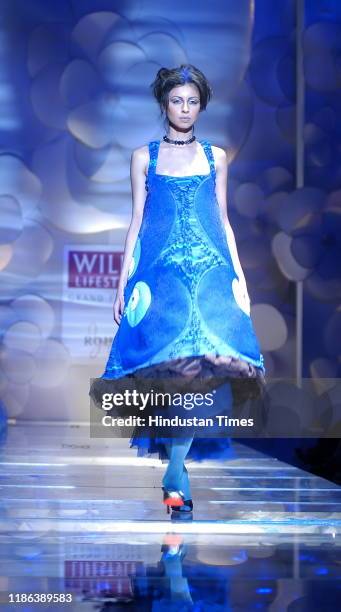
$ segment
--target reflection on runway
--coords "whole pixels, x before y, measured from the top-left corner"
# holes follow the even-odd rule
[[[161,501],[161,482],[164,466],[157,459],[137,459],[127,440],[90,440],[86,426],[10,426],[0,465],[1,495],[0,531],[2,576],[0,590],[4,599],[6,592],[71,593],[76,610],[254,610],[288,611],[336,610],[340,595],[340,563],[341,489],[336,485],[236,443],[232,444],[230,457],[223,463],[188,463],[195,507],[192,521],[170,520]],[[10,610],[23,609],[21,605],[12,604]],[[26,610],[35,609],[27,603]]]

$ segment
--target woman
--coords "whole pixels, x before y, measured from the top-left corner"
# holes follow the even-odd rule
[[[182,65],[178,68],[159,70],[152,85],[154,95],[166,120],[167,132],[162,141],[156,140],[133,151],[131,162],[131,177],[133,208],[131,223],[126,238],[122,268],[114,308],[114,318],[119,327],[101,381],[116,381],[123,377],[179,380],[188,383],[198,382],[196,389],[213,389],[208,383],[220,376],[220,385],[224,382],[224,396],[225,408],[261,393],[264,385],[264,364],[250,318],[250,303],[244,275],[239,260],[233,232],[228,220],[226,199],[227,181],[227,157],[224,150],[194,136],[194,126],[200,112],[205,109],[212,93],[209,83],[201,71],[191,65]],[[226,439],[194,439],[195,429],[174,438],[157,435],[152,427],[135,429],[130,445],[138,447],[140,454],[158,451],[160,458],[168,457],[169,461],[163,480],[164,503],[176,513],[191,512],[193,507],[188,476],[184,461],[187,456],[199,459],[220,455],[229,446]],[[149,414],[156,413],[149,406]]]

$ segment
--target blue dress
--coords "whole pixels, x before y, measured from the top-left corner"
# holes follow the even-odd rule
[[[215,192],[215,164],[210,142],[203,140],[199,141],[208,159],[210,170],[209,175],[171,176],[156,173],[157,162],[160,140],[149,142],[150,161],[145,186],[147,192],[142,222],[136,242],[124,294],[125,306],[121,322],[113,342],[102,380],[108,381],[130,376],[179,376],[204,377],[222,376],[234,384],[234,395],[239,393],[238,380],[248,378],[252,387],[242,387],[257,393],[264,385],[264,362],[254,330],[248,307],[239,291],[238,277],[234,269]],[[130,443],[139,448],[139,454],[158,451],[161,457],[165,456],[157,440],[136,435]],[[198,440],[199,444],[193,444],[189,456],[203,458],[214,455],[213,440],[205,445],[203,440]],[[218,440],[219,451],[222,441]]]

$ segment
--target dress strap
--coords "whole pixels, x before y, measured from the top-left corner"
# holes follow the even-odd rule
[[[150,180],[154,177],[156,169],[160,141],[151,141],[148,143],[149,153],[149,159],[148,170],[145,182],[145,188],[148,192],[149,188],[149,184]]]
[[[211,173],[214,178],[216,177],[216,172],[214,158],[210,142],[206,140],[200,140],[200,144],[201,143],[203,147],[209,163]]]
[[[149,155],[150,159],[148,168],[148,172],[149,176],[153,176],[155,174],[156,168],[157,163],[158,153],[160,142],[159,140],[157,140],[149,142]]]

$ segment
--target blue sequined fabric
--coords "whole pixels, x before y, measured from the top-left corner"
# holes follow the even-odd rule
[[[160,140],[149,142],[150,161],[145,186],[147,192],[142,223],[138,234],[124,294],[125,307],[122,319],[113,343],[102,379],[107,380],[146,373],[151,376],[178,375],[204,376],[225,375],[228,379],[253,378],[260,386],[264,381],[264,362],[249,312],[238,296],[238,277],[234,269],[215,193],[215,164],[210,142],[203,140],[199,141],[207,157],[210,170],[209,174],[188,176],[170,176],[156,173],[156,169]],[[144,441],[134,441],[142,454]],[[145,448],[151,451],[154,441]]]

